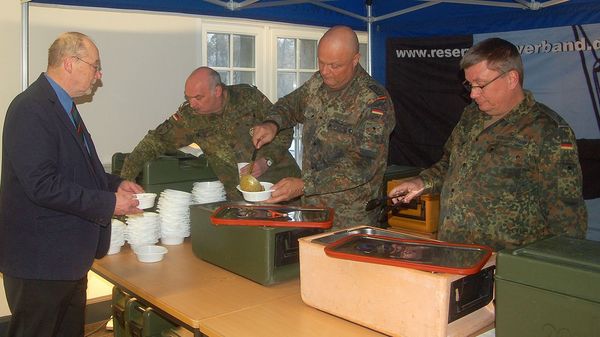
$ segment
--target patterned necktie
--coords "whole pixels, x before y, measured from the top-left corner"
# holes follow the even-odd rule
[[[87,149],[87,146],[84,133],[84,126],[81,120],[81,118],[77,108],[74,102],[73,103],[72,107],[71,112],[70,112],[74,122],[78,136],[79,136],[86,147]],[[89,153],[89,148],[88,151]]]

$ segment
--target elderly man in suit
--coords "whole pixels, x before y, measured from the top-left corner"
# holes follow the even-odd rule
[[[109,248],[111,216],[141,212],[132,193],[144,192],[140,186],[104,172],[92,139],[78,113],[73,98],[91,94],[93,86],[102,76],[98,49],[88,36],[70,31],[59,36],[49,48],[47,71],[13,100],[8,109],[3,130],[2,163],[0,194],[0,266],[9,307],[12,314],[7,336],[60,336],[69,337],[84,336],[84,313],[88,272],[94,259],[103,257]]]

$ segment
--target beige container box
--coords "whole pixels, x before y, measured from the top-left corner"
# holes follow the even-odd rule
[[[327,256],[324,250],[329,236],[336,239],[345,235],[341,232],[319,234],[299,239],[301,290],[302,299],[308,305],[392,336],[413,337],[428,337],[467,336],[488,326],[494,322],[495,316],[493,302],[449,323],[449,317],[451,296],[458,300],[462,295],[460,290],[451,291],[451,283],[465,277],[464,275],[428,272],[407,268],[346,260]],[[397,232],[363,226],[345,230],[350,234],[364,234],[364,230],[374,232],[369,234],[399,236]],[[495,265],[495,254],[494,254],[482,269]]]

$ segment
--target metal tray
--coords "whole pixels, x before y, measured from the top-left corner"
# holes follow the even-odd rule
[[[411,268],[425,271],[450,273],[454,274],[469,275],[478,273],[492,254],[492,249],[486,246],[438,242],[427,240],[418,240],[395,238],[385,236],[362,234],[357,234],[346,237],[327,245],[325,249],[326,254],[332,257],[356,261]]]
[[[353,229],[342,230],[334,232],[329,235],[317,238],[312,240],[311,242],[326,245],[333,242],[345,237],[352,235],[362,234],[371,235],[377,235],[405,239],[416,239],[416,236],[408,235],[387,230],[386,230],[365,226],[364,227],[352,228]]]
[[[213,225],[246,226],[290,227],[313,228],[319,228],[326,229],[332,227],[334,212],[332,208],[309,207],[274,205],[223,205],[213,212],[210,218]]]

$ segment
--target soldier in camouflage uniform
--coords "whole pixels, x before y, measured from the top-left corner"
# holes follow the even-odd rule
[[[582,176],[573,131],[563,119],[548,107],[535,101],[531,92],[523,90],[523,65],[516,47],[507,41],[493,38],[481,42],[470,49],[461,62],[461,66],[465,71],[465,84],[474,102],[465,109],[460,120],[445,145],[441,160],[414,179],[397,186],[389,194],[396,201],[407,202],[424,192],[441,192],[441,206],[438,238],[447,241],[489,245],[496,250],[520,246],[551,235],[566,234],[583,239],[587,228],[587,213],[582,196]]]
[[[273,107],[266,122],[254,128],[254,141],[258,148],[268,142],[278,130],[284,132],[299,123],[303,123],[303,158],[301,179],[286,178],[275,185],[272,198],[266,202],[279,202],[302,195],[303,204],[333,207],[335,211],[334,228],[350,227],[360,224],[372,225],[376,224],[377,210],[366,212],[365,205],[367,201],[380,196],[383,178],[387,163],[389,136],[395,125],[394,111],[388,92],[364,71],[359,64],[358,41],[355,33],[347,27],[334,27],[323,36],[318,45],[319,71],[298,89],[278,101]]]
[[[204,153],[210,166],[224,186],[229,200],[241,200],[242,196],[235,186],[239,183],[238,162],[250,162],[254,148],[249,131],[252,126],[266,118],[266,114],[273,104],[257,88],[244,84],[228,86],[222,84],[218,73],[207,67],[197,68],[188,78],[185,87],[186,100],[173,115],[154,130],[150,130],[125,161],[121,171],[121,177],[133,181],[143,168],[144,163],[167,152],[173,152],[180,147],[195,143],[199,145]],[[287,130],[280,133],[273,142],[259,151],[255,163],[252,174],[260,180],[274,183],[285,177],[291,176],[298,177],[300,173],[299,167],[288,150],[293,136],[293,130]]]

